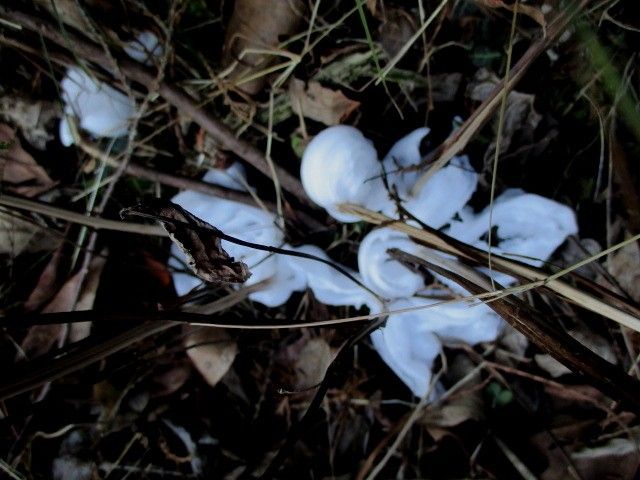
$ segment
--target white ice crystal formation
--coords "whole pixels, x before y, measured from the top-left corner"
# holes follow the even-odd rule
[[[413,196],[412,189],[418,178],[418,170],[410,168],[421,161],[420,144],[429,131],[426,127],[418,129],[398,141],[381,161],[372,143],[355,128],[348,126],[334,126],[324,130],[309,143],[301,162],[301,179],[308,196],[340,222],[354,222],[359,218],[340,212],[341,203],[353,203],[394,217],[398,215],[396,202],[391,199],[383,178],[398,196],[402,206],[420,221],[453,237],[481,249],[488,250],[489,217],[491,216],[493,253],[508,256],[539,267],[569,235],[578,233],[573,210],[552,200],[516,189],[509,189],[496,198],[492,205],[476,215],[467,204],[476,189],[478,177],[466,156],[454,157],[446,167],[442,168]],[[424,284],[424,278],[391,258],[387,252],[388,248],[397,248],[420,257],[445,259],[439,254],[415,243],[405,234],[384,227],[373,230],[362,239],[358,254],[358,272],[354,272],[365,285],[385,300],[383,305],[364,289],[324,264],[310,260],[266,253],[223,242],[223,247],[232,255],[248,264],[253,274],[248,283],[253,284],[267,279],[267,287],[250,294],[250,298],[268,306],[277,306],[287,301],[292,292],[309,288],[320,301],[330,305],[368,306],[372,313],[391,312],[385,326],[372,334],[372,342],[383,359],[416,396],[428,393],[433,363],[445,342],[474,344],[496,340],[503,322],[490,308],[481,303],[470,304],[466,302],[439,304],[428,296],[434,292]],[[272,214],[250,206],[193,192],[182,192],[173,200],[226,233],[255,242],[288,248]],[[246,184],[242,170],[235,164],[227,171],[211,170],[204,180],[239,189]],[[174,278],[178,294],[184,294],[200,282],[190,275],[175,273]],[[313,245],[303,245],[297,250],[328,258],[325,252]],[[468,295],[464,289],[434,274],[456,295]],[[484,269],[500,283],[507,285],[516,280]],[[233,175],[242,177],[231,183]]]
[[[222,240],[222,247],[232,256],[248,265],[252,273],[245,285],[250,286],[262,281],[268,282],[265,287],[248,295],[251,299],[270,307],[279,306],[286,302],[294,291],[302,291],[309,287],[318,300],[329,305],[354,305],[359,306],[372,304],[375,300],[370,293],[326,264],[303,258],[272,254]],[[178,194],[172,200],[195,215],[224,232],[240,239],[269,246],[285,248],[310,254],[329,260],[327,254],[317,246],[311,245],[293,247],[284,243],[284,235],[277,225],[275,215],[259,208],[242,203],[213,197],[198,192],[186,191]],[[203,181],[243,191],[246,184],[244,169],[235,162],[227,169],[212,169],[204,176]],[[173,274],[175,289],[179,295],[184,295],[202,283],[189,273],[178,271]],[[183,271],[181,260],[182,254],[174,244],[170,265]]]
[[[429,131],[425,128],[418,129],[398,141],[380,163],[369,141],[359,132],[349,127],[330,127],[313,139],[304,155],[301,168],[303,185],[313,199],[339,221],[357,221],[338,211],[340,203],[354,203],[393,216],[397,213],[381,180],[374,183],[370,178],[380,178],[383,171],[388,183],[399,196],[404,208],[422,222],[481,249],[488,250],[489,207],[477,215],[466,205],[476,189],[478,177],[466,156],[454,157],[446,167],[439,169],[415,195],[410,194],[419,176],[418,169],[411,169],[421,161],[420,143]],[[471,344],[495,340],[500,330],[502,320],[485,305],[460,303],[431,306],[436,302],[418,295],[427,294],[423,278],[394,260],[386,253],[389,248],[398,248],[420,257],[427,253],[424,248],[412,242],[408,236],[388,228],[380,228],[372,231],[362,240],[358,255],[359,270],[366,285],[388,301],[385,306],[387,312],[412,307],[412,311],[390,315],[386,325],[372,335],[373,343],[383,359],[417,396],[423,396],[427,391],[430,383],[432,363],[439,350],[440,342],[465,342]],[[571,209],[554,201],[511,188],[495,199],[491,214],[496,254],[510,256],[537,266],[541,265],[568,236],[577,232],[575,217]],[[435,275],[457,294],[469,294],[460,287]],[[490,272],[496,280],[508,284],[515,280],[509,277]],[[332,151],[341,151],[338,162]],[[350,189],[341,188],[346,181]]]
[[[135,102],[126,95],[107,84],[97,79],[84,69],[79,67],[70,67],[61,83],[61,95],[64,106],[64,114],[59,125],[59,134],[61,143],[66,146],[74,144],[74,138],[69,122],[73,118],[77,126],[95,138],[114,138],[125,136],[128,132],[129,123],[135,112]],[[163,52],[157,38],[152,32],[142,32],[137,38],[126,45],[125,52],[135,60],[147,64]]]

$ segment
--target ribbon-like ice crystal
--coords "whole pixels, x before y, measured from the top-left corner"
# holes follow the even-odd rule
[[[61,95],[64,106],[64,115],[59,125],[59,134],[61,143],[66,146],[73,145],[74,139],[68,117],[75,117],[80,128],[97,138],[115,138],[123,136],[128,133],[129,122],[135,112],[135,104],[132,99],[107,84],[96,79],[85,70],[77,67],[72,67],[67,70],[66,75],[61,82]],[[136,39],[128,43],[125,47],[125,52],[132,58],[140,62],[149,64],[153,57],[160,56],[162,49],[155,34],[148,32],[142,32]]]
[[[364,284],[386,300],[384,306],[364,289],[324,264],[310,260],[280,255],[273,255],[224,242],[223,246],[230,254],[249,265],[253,274],[248,283],[269,280],[264,288],[249,295],[252,299],[268,306],[276,306],[286,302],[292,292],[310,288],[321,302],[331,305],[368,306],[373,313],[390,312],[386,326],[371,334],[372,342],[383,359],[417,396],[424,395],[428,390],[433,362],[441,350],[442,342],[465,342],[471,344],[496,340],[503,322],[490,308],[483,304],[449,303],[435,306],[436,300],[427,298],[424,278],[390,257],[386,250],[395,248],[433,260],[452,261],[438,253],[416,244],[408,236],[388,228],[377,228],[363,238],[358,253],[358,273]],[[481,249],[488,250],[489,207],[476,215],[467,204],[477,186],[478,176],[465,156],[453,158],[446,167],[440,169],[413,197],[411,192],[418,175],[416,167],[421,161],[420,144],[430,130],[424,128],[418,129],[398,141],[380,162],[373,144],[352,126],[335,126],[324,130],[311,141],[304,154],[301,165],[301,179],[308,196],[341,222],[355,222],[358,218],[339,212],[340,203],[353,203],[393,216],[398,214],[396,200],[419,221]],[[511,188],[496,198],[491,215],[493,252],[502,255],[516,255],[519,260],[539,267],[569,235],[578,232],[572,209],[543,197]],[[192,192],[183,192],[175,197],[174,201],[209,223],[232,235],[266,245],[283,246],[283,236],[276,224],[274,215],[253,207]],[[242,190],[246,184],[243,171],[235,165],[227,170],[211,170],[204,180]],[[177,292],[183,295],[199,283],[195,278],[177,272],[174,276]],[[328,259],[328,255],[317,246],[287,247]],[[455,294],[468,295],[464,289],[434,274]],[[515,279],[482,269],[501,283],[512,283]],[[405,308],[413,309],[403,313],[392,313]],[[385,186],[385,181],[392,191],[392,196]]]

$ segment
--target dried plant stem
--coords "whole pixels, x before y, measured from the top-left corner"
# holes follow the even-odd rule
[[[589,257],[568,268],[554,274],[550,275],[537,268],[499,256],[494,256],[493,261],[495,269],[511,275],[529,280],[531,283],[519,287],[520,293],[533,288],[544,287],[561,295],[568,300],[588,310],[592,311],[640,333],[640,319],[637,314],[636,308],[630,305],[625,309],[606,302],[558,279],[582,266],[610,253],[611,249],[607,249],[597,255]],[[340,210],[346,213],[357,216],[363,220],[374,224],[383,225],[407,234],[415,240],[428,246],[475,262],[486,262],[486,252],[467,245],[432,229],[420,229],[357,205],[346,204],[341,206]],[[617,249],[640,238],[640,234],[616,245],[612,249]]]
[[[501,99],[495,145],[491,182],[489,207],[488,244],[488,267],[491,272],[492,268],[492,247],[494,202],[498,165],[501,150],[502,140],[502,134],[504,126],[504,118],[508,101],[509,90],[505,89],[500,94]],[[509,41],[507,51],[506,69],[504,79],[505,84],[508,83],[511,67],[513,44],[516,29],[519,0],[516,0],[513,11]],[[493,277],[491,277],[491,281],[494,291],[495,287]]]

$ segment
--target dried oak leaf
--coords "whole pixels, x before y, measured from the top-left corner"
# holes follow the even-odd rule
[[[327,370],[334,359],[335,355],[327,341],[320,337],[316,337],[308,341],[302,349],[295,365],[298,378],[296,388],[301,389],[311,388],[319,384],[325,376]]]
[[[215,283],[244,283],[251,275],[248,266],[242,262],[237,262],[222,248],[219,236],[220,231],[187,211],[178,205],[168,201],[156,200],[146,204],[124,209],[120,215],[135,215],[146,216],[158,220],[174,242],[183,252],[192,271],[202,280]]]
[[[234,360],[237,353],[237,344],[229,335],[225,330],[216,328],[208,328],[196,327],[188,325],[183,329],[186,335],[184,343],[189,357],[196,368],[210,386],[215,386],[229,370]]]
[[[332,90],[324,87],[317,82],[311,80],[306,87],[304,81],[293,78],[289,85],[289,95],[292,109],[295,113],[320,122],[326,125],[336,125],[340,123],[352,113],[358,107],[361,103],[347,98],[340,90]]]
[[[274,63],[283,59],[274,52],[283,39],[297,32],[305,12],[305,3],[301,0],[235,0],[234,5],[234,10],[228,25],[224,42],[223,63],[227,68],[237,63],[229,75],[229,80],[244,80],[237,86],[244,92],[252,95],[261,91],[267,80],[267,74],[260,74]]]
[[[5,124],[0,124],[0,179],[8,185],[14,191],[22,195],[29,197],[35,196],[50,188],[54,183],[43,168],[37,164],[33,157],[26,151],[22,147],[13,129]]]
[[[522,142],[532,142],[534,132],[543,117],[534,108],[535,95],[512,90],[508,95],[506,108],[503,123],[501,143],[501,151],[506,153],[511,145],[513,138],[517,133]],[[483,68],[478,70],[467,88],[467,95],[471,100],[481,102],[487,99],[500,80],[495,74]],[[496,115],[493,128],[497,131],[499,119]]]
[[[35,148],[42,151],[46,151],[46,143],[54,138],[51,132],[53,123],[60,115],[59,110],[54,102],[38,101],[27,100],[13,95],[6,95],[0,98],[0,118],[18,127],[25,139]]]

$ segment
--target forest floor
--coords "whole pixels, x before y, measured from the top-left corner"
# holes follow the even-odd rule
[[[298,478],[518,478],[633,479],[640,473],[640,329],[640,98],[640,4],[635,0],[357,0],[337,2],[314,0],[120,0],[4,0],[0,9],[0,305],[2,331],[0,337],[0,478]],[[367,335],[351,346],[363,323],[302,327],[297,324],[365,315],[368,310],[322,304],[310,290],[294,293],[284,305],[269,309],[233,288],[213,284],[180,298],[173,287],[169,239],[150,221],[129,231],[119,211],[151,198],[167,198],[190,189],[255,204],[282,215],[288,245],[317,244],[335,261],[356,269],[359,242],[374,226],[369,222],[339,223],[307,199],[300,182],[300,163],[306,144],[323,129],[336,124],[354,125],[383,153],[412,130],[428,126],[421,174],[456,154],[467,154],[480,179],[470,205],[478,210],[507,188],[520,188],[573,208],[580,232],[568,238],[541,269],[549,275],[589,257],[589,261],[561,279],[574,293],[561,295],[544,281],[522,294],[495,300],[496,311],[521,332],[507,325],[497,341],[475,345],[447,344],[433,368],[445,394],[433,402],[416,397],[379,356]],[[136,107],[127,130],[114,139],[71,126],[72,146],[61,144],[63,79],[72,65],[121,91]],[[206,170],[242,162],[253,196],[199,182]],[[126,57],[123,47],[142,32],[152,32],[160,43],[147,66]],[[576,341],[608,362],[571,351]],[[202,317],[230,328],[192,325]]]

